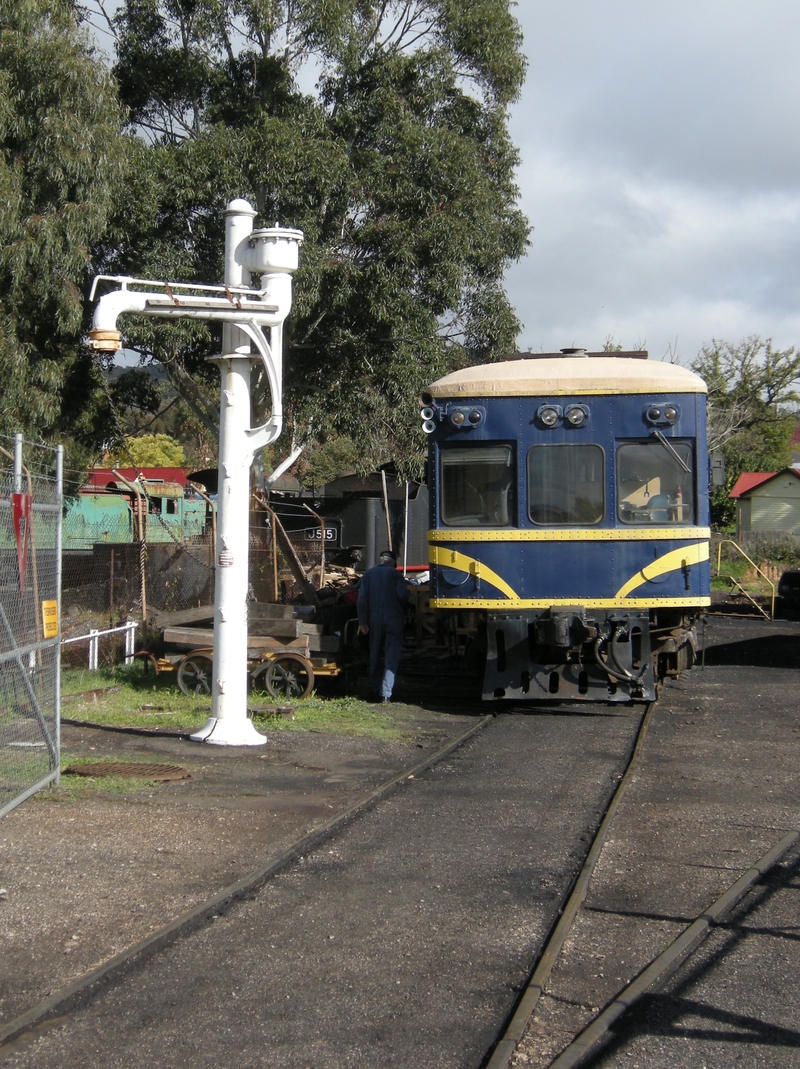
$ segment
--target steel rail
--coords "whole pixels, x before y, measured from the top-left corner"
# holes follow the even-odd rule
[[[239,899],[256,890],[268,880],[324,841],[347,822],[367,811],[398,787],[419,775],[454,752],[495,718],[493,713],[483,717],[463,734],[420,762],[396,775],[297,841],[277,856],[250,873],[110,958],[97,967],[82,975],[0,1028],[0,1059],[11,1053],[23,1037],[39,1028],[51,1018],[72,1010],[92,996],[92,989],[142,962],[178,938],[186,936]]]
[[[484,1069],[507,1069],[532,1016],[552,970],[588,891],[589,883],[603,847],[611,824],[623,797],[629,786],[643,750],[645,740],[656,705],[655,700],[647,705],[639,726],[635,744],[625,771],[610,801],[584,862],[561,913],[544,946],[529,980],[512,1016]]]
[[[572,1069],[587,1064],[607,1043],[612,1037],[610,1030],[614,1023],[644,996],[659,991],[682,964],[696,951],[712,930],[790,850],[800,839],[800,830],[786,835],[688,926],[668,947],[640,972],[564,1050],[550,1065],[550,1069]]]

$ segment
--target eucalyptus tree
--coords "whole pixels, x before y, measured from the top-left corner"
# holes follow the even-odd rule
[[[507,129],[507,109],[519,92],[524,74],[521,35],[507,0],[126,0],[116,13],[88,0],[116,36],[116,76],[130,120],[130,181],[101,254],[106,270],[154,277],[213,281],[221,276],[221,210],[232,195],[253,199],[265,226],[278,221],[306,232],[285,350],[287,396],[296,434],[347,433],[359,442],[366,465],[393,454],[402,465],[413,466],[422,445],[415,397],[427,382],[448,369],[513,349],[519,325],[503,287],[504,270],[525,251],[528,229],[516,202],[515,168],[518,158]],[[214,375],[202,364],[215,342],[203,327],[149,322],[129,331],[128,341],[165,364],[173,381],[209,426],[215,421]]]
[[[123,122],[113,79],[95,53],[90,36],[79,24],[73,6],[65,0],[0,0],[0,379],[2,383],[0,431],[6,435],[18,430],[36,439],[66,432],[91,446],[98,438],[105,395],[97,393],[102,382],[80,340],[85,323],[87,286],[91,271],[91,249],[105,232],[124,166],[118,145]]]

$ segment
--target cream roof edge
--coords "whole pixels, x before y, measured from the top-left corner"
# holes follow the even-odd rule
[[[436,398],[473,398],[529,396],[588,395],[628,393],[654,395],[665,393],[707,393],[706,383],[695,373],[679,365],[647,360],[624,360],[611,357],[565,357],[550,359],[515,360],[475,366],[451,373],[434,382],[427,390]]]

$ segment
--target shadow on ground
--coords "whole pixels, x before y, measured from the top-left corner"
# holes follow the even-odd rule
[[[800,651],[800,636],[796,632],[785,634],[771,634],[740,641],[728,642],[707,647],[705,653],[705,665],[710,666],[730,665],[735,666],[750,666],[764,668],[797,668]]]

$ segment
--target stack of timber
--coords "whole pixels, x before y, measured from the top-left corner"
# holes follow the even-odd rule
[[[324,585],[320,587],[320,578],[323,577],[321,566],[316,566],[311,569],[310,578],[319,588],[318,593],[323,598],[333,592],[339,593],[356,587],[363,574],[348,566],[326,564],[324,570]]]
[[[339,650],[340,640],[338,635],[323,635],[323,625],[306,622],[290,605],[262,603],[250,603],[248,607],[248,658],[259,659],[269,652],[292,651],[307,657],[316,668],[330,661]],[[164,642],[186,650],[213,646],[213,606],[205,606],[174,613],[158,613],[152,622],[162,630]]]

